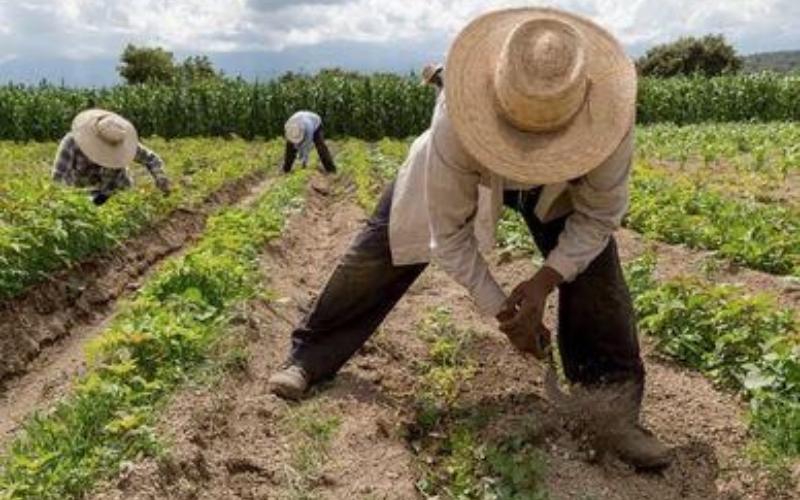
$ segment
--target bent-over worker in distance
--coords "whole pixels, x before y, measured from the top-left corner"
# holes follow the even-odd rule
[[[286,145],[284,158],[283,171],[289,173],[298,155],[304,167],[307,166],[311,148],[315,146],[324,170],[329,173],[336,173],[336,168],[329,150],[324,140],[322,120],[318,114],[308,111],[299,111],[290,117],[285,126]]]
[[[421,83],[424,85],[428,85],[434,88],[438,94],[444,89],[444,80],[443,78],[444,68],[442,64],[427,64],[423,69]]]
[[[163,169],[163,163],[159,156],[139,143],[135,127],[128,121],[115,113],[99,109],[83,111],[74,118],[70,132],[62,139],[57,152],[53,168],[53,180],[69,186],[93,188],[91,192],[92,201],[97,205],[102,205],[118,190],[129,188],[134,184],[126,169],[132,161],[143,165],[153,178],[157,187],[165,194],[170,193],[170,182]]]
[[[439,96],[430,129],[414,142],[395,182],[386,189],[372,217],[353,242],[308,313],[294,331],[288,361],[270,380],[271,390],[282,397],[300,398],[310,385],[333,376],[367,340],[432,259],[471,294],[480,312],[497,319],[500,329],[518,350],[543,357],[551,334],[542,323],[547,297],[558,289],[558,346],[567,379],[590,390],[635,387],[634,412],[617,422],[613,451],[626,462],[640,468],[657,468],[669,464],[669,450],[638,423],[645,374],[640,354],[632,302],[624,279],[614,237],[628,205],[628,181],[632,158],[636,92],[636,70],[614,37],[590,20],[555,9],[525,8],[491,12],[470,23],[453,42],[445,67],[445,89]],[[541,268],[507,295],[495,279],[479,249],[492,247],[494,232],[504,205],[521,213],[537,246],[547,258]]]

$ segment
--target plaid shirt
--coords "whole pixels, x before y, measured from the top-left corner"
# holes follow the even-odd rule
[[[72,134],[67,134],[61,141],[53,167],[53,180],[67,185],[78,187],[97,187],[100,193],[108,195],[117,190],[130,188],[133,184],[126,169],[112,169],[93,164],[79,148]],[[156,181],[161,178],[166,178],[163,168],[163,162],[159,156],[139,143],[134,161],[144,166]]]

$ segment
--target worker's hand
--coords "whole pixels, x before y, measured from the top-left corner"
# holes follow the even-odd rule
[[[543,318],[547,297],[563,279],[557,272],[545,266],[531,279],[520,283],[514,290],[506,302],[503,309],[497,318],[500,322],[500,330],[507,335],[509,339],[516,348],[524,352],[533,354],[540,359],[546,357],[551,341],[551,332],[543,325]]]
[[[155,181],[156,186],[160,190],[166,195],[170,194],[171,190],[171,184],[170,180],[166,177],[158,177]]]
[[[94,205],[99,206],[104,205],[110,197],[110,195],[100,191],[96,190],[91,192],[91,198]]]

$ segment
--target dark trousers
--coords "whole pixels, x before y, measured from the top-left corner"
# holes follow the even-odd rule
[[[393,185],[389,185],[384,192],[373,215],[355,239],[313,305],[310,312],[293,332],[290,362],[303,367],[314,382],[332,376],[370,337],[427,265],[396,266],[392,264],[389,245],[389,223]],[[640,394],[643,386],[644,372],[640,356],[632,304],[620,265],[616,244],[613,238],[603,252],[573,282],[562,284],[559,289],[558,342],[566,375],[569,380],[589,386],[610,383],[632,381],[638,385]],[[546,255],[555,247],[566,217],[543,225],[534,215],[534,208],[539,195],[539,190],[527,191],[506,191],[504,200],[506,205],[522,214],[538,247]]]
[[[332,156],[325,142],[322,127],[319,127],[313,136],[313,140],[322,165],[326,172],[335,173],[336,169]],[[286,142],[283,168],[283,172],[288,173],[290,172],[298,154],[297,147],[287,140]]]

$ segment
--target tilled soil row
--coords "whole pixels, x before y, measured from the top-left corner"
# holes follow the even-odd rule
[[[267,172],[259,171],[227,184],[195,207],[176,209],[157,224],[108,253],[91,258],[53,276],[48,281],[33,287],[22,296],[0,304],[0,415],[0,441],[15,429],[21,419],[59,392],[81,368],[83,361],[82,343],[100,331],[113,315],[120,298],[138,289],[148,274],[158,263],[190,246],[203,232],[207,218],[220,207],[245,202],[266,183]]]
[[[400,499],[421,498],[418,485],[422,469],[436,465],[437,457],[426,455],[415,440],[418,415],[415,403],[421,387],[418,364],[430,357],[428,347],[416,332],[434,307],[447,307],[458,327],[477,332],[467,351],[476,371],[463,385],[454,407],[460,412],[489,410],[496,416],[480,433],[487,442],[511,435],[527,423],[538,423],[542,431],[538,445],[547,459],[545,483],[552,499],[648,499],[781,498],[767,491],[759,476],[740,455],[748,440],[741,402],[718,391],[702,376],[654,357],[645,343],[648,382],[644,413],[645,424],[674,448],[675,463],[661,474],[639,474],[609,456],[592,464],[545,398],[542,366],[514,353],[493,323],[479,316],[465,292],[435,267],[425,272],[376,335],[342,371],[336,379],[313,391],[311,398],[298,404],[285,402],[267,393],[266,378],[285,360],[291,325],[304,313],[363,220],[363,212],[349,200],[310,192],[307,207],[293,219],[280,246],[266,250],[263,259],[270,289],[279,298],[271,303],[255,299],[241,312],[230,335],[240,337],[247,346],[246,362],[213,387],[190,388],[177,395],[163,416],[157,430],[171,445],[167,456],[126,465],[118,477],[97,489],[94,499],[202,499],[343,498]],[[505,289],[535,271],[529,259],[495,262],[495,267]],[[446,439],[446,425],[424,439]],[[553,323],[553,304],[547,321]]]

